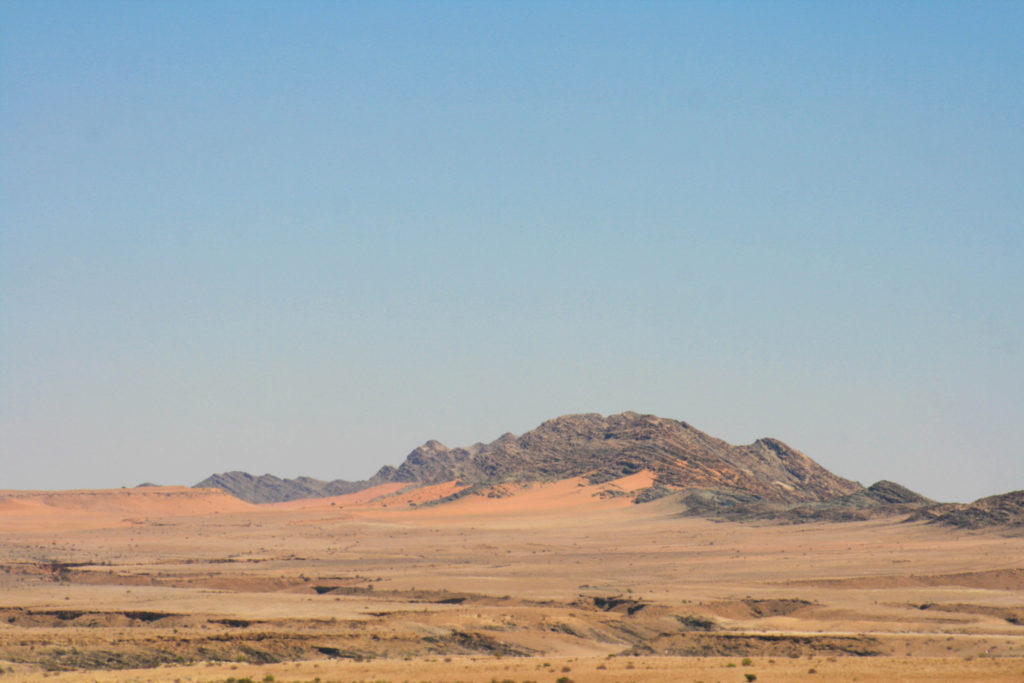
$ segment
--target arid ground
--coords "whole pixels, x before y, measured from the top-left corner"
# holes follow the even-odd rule
[[[454,491],[454,483],[402,494],[400,484],[388,484],[347,496],[256,506],[214,490],[150,487],[109,491],[0,492],[0,680],[276,681],[794,681],[1024,681],[1024,537],[995,531],[973,532],[895,520],[787,525],[726,523],[679,516],[667,499],[636,505],[624,494],[651,484],[647,472],[594,486],[580,479],[511,487],[504,497],[468,496],[436,506],[429,503]]]

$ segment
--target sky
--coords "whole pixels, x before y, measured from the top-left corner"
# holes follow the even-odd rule
[[[430,438],[455,447],[526,431],[562,413],[633,411],[678,419],[735,444],[777,437],[840,475],[868,484],[888,478],[939,500],[966,501],[1024,486],[1024,2],[16,2],[0,0],[0,488],[51,489],[195,483],[218,471],[362,480]]]

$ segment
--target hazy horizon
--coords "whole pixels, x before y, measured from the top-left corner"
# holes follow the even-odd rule
[[[735,445],[776,437],[839,475],[866,484],[887,478],[935,499],[966,501],[1024,486],[1024,3],[984,3],[328,3],[0,2],[0,488],[52,489],[195,483],[218,471],[362,480],[431,438],[455,447],[526,431],[566,413],[636,411],[681,420]]]

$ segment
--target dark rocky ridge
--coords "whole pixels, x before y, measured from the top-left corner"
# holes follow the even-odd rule
[[[980,529],[992,527],[1001,527],[1024,531],[1024,489],[1003,494],[986,497],[969,504],[944,504],[922,509],[911,519],[923,519],[933,523],[964,529]]]
[[[797,523],[823,521],[834,522],[858,521],[876,518],[913,514],[937,503],[898,484],[884,480],[852,493],[819,501],[804,501],[782,504],[747,495],[737,495],[719,491],[690,491],[680,497],[685,507],[685,515],[733,521],[769,520],[786,523]]]
[[[359,491],[366,487],[366,482],[350,482],[342,480],[324,481],[308,477],[301,477],[294,479],[284,479],[268,474],[256,476],[240,471],[234,471],[212,475],[193,487],[195,488],[219,488],[243,500],[254,503],[282,502],[299,499],[342,495]]]

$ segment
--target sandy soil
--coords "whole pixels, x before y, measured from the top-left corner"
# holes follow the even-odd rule
[[[557,681],[707,681],[858,680],[1024,680],[1024,538],[880,520],[841,524],[749,525],[680,518],[668,500],[636,505],[618,493],[648,486],[648,473],[591,487],[583,479],[508,488],[499,497],[469,496],[437,506],[430,501],[457,492],[455,482],[404,494],[400,487],[312,501],[254,507],[219,492],[174,488],[60,492],[0,492],[0,680],[265,680],[308,680]]]

